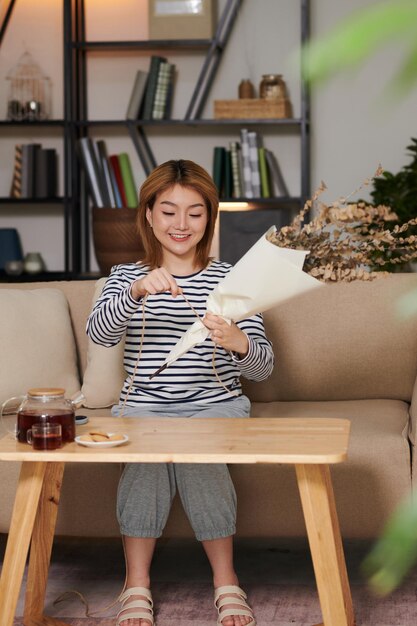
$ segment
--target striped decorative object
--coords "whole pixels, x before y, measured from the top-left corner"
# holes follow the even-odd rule
[[[15,147],[15,152],[14,165],[13,178],[12,183],[11,196],[15,198],[22,198],[22,145],[18,143]]]

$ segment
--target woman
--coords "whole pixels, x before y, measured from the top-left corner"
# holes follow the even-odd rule
[[[138,215],[138,229],[146,252],[139,263],[114,266],[88,320],[87,331],[94,342],[108,347],[118,343],[126,331],[124,362],[127,374],[118,405],[113,408],[113,415],[175,417],[249,417],[250,401],[241,393],[240,374],[252,380],[262,380],[272,372],[273,352],[265,335],[261,315],[230,325],[223,319],[206,311],[205,304],[208,295],[230,270],[231,265],[208,259],[218,208],[218,197],[215,185],[205,170],[191,161],[171,160],[156,168],[141,186]],[[154,626],[150,584],[150,567],[157,539],[162,533],[177,489],[197,539],[201,541],[212,569],[218,620],[222,626],[255,626],[255,620],[244,593],[239,587],[233,563],[233,536],[235,532],[236,500],[234,488],[226,464],[137,464],[126,465],[119,485],[117,510],[126,556],[126,589],[120,598],[122,605],[117,624],[121,626]],[[196,312],[202,317],[211,335],[155,377],[149,378],[161,365],[172,348],[196,319]],[[215,371],[212,363],[215,346]]]

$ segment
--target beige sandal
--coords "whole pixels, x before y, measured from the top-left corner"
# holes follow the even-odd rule
[[[247,596],[243,590],[238,586],[232,585],[230,586],[223,586],[215,589],[215,594],[214,603],[218,613],[217,626],[222,626],[222,622],[226,617],[239,616],[251,617],[251,621],[246,626],[256,626],[256,621],[252,610],[246,601]],[[222,610],[223,606],[232,604],[243,608],[238,608],[236,607]],[[239,597],[232,596],[227,594],[235,594]],[[220,598],[223,594],[224,598]]]
[[[130,619],[139,619],[148,620],[152,626],[155,626],[153,614],[153,604],[151,592],[149,589],[142,587],[131,587],[124,591],[118,599],[122,603],[122,607],[117,615],[117,626],[119,626],[124,621]],[[134,600],[128,602],[129,598],[134,595],[139,595],[144,596],[145,599],[141,600]],[[146,609],[137,611],[125,612],[132,609]]]

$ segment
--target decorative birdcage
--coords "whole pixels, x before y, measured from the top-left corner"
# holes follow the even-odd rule
[[[7,116],[8,120],[17,121],[35,121],[49,119],[51,112],[51,81],[43,72],[40,67],[34,60],[29,52],[25,52],[21,57],[15,67],[10,71],[6,77],[9,82],[9,94],[7,104]]]

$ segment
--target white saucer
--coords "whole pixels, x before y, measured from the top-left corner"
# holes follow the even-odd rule
[[[128,435],[123,435],[123,440],[107,441],[101,441],[97,442],[91,441],[85,441],[81,440],[81,436],[75,437],[75,442],[80,445],[87,447],[98,448],[105,448],[118,446],[122,445],[128,441],[129,439]],[[114,433],[109,433],[107,434],[111,435]]]

